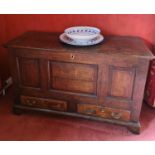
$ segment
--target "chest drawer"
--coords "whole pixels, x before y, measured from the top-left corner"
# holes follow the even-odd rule
[[[21,104],[27,106],[36,107],[40,108],[49,109],[61,111],[67,111],[67,102],[59,100],[50,99],[46,99],[34,97],[25,96],[21,96],[20,101],[21,99]]]
[[[117,120],[128,121],[130,120],[130,111],[126,110],[115,109],[113,108],[104,107],[93,105],[82,104],[78,104],[77,107],[77,109],[78,113],[87,114],[85,115],[90,115],[94,116],[101,117],[109,119],[113,119]]]

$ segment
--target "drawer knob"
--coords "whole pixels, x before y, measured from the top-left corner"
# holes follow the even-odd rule
[[[120,119],[122,115],[121,113],[116,112],[112,112],[111,115],[114,119]]]
[[[88,109],[84,111],[85,113],[90,114],[96,114],[96,110],[92,109]]]

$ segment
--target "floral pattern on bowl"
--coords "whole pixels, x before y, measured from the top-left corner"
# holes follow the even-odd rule
[[[59,37],[62,42],[70,45],[79,46],[88,46],[95,45],[101,43],[104,39],[104,37],[100,34],[95,38],[94,38],[90,40],[74,40],[70,38],[64,33],[59,36],[61,37]]]
[[[64,31],[66,35],[70,38],[74,40],[79,40],[77,41],[84,40],[91,40],[97,37],[100,33],[100,29],[99,29],[95,27],[83,26],[78,26],[76,27],[72,27],[68,28]]]

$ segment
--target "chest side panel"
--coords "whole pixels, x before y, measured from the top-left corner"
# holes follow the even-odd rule
[[[134,67],[123,67],[109,66],[109,73],[108,94],[109,97],[125,99],[127,100],[128,98],[129,100],[132,99],[133,89],[136,70],[136,68]]]
[[[20,86],[25,87],[29,87],[40,88],[40,72],[39,61],[38,59],[34,59],[28,58],[17,57],[16,59],[18,71],[18,75],[20,84]]]
[[[138,75],[137,76],[138,63],[136,59],[134,60],[135,59],[116,58],[110,58],[106,60],[105,61],[102,70],[102,74],[100,78],[102,82],[101,83],[101,93],[100,91],[101,100],[100,104],[102,104],[109,107],[120,108],[130,110],[133,102],[133,98],[135,86],[136,83],[135,80]]]

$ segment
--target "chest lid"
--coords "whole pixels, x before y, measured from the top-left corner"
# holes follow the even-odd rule
[[[128,56],[133,57],[131,56],[138,57],[148,59],[153,59],[154,57],[153,55],[141,38],[137,37],[127,36],[105,36],[105,40],[100,44],[92,46],[84,47],[77,47],[65,44],[60,42],[59,37],[59,35],[62,33],[45,32],[29,31],[31,32],[27,32],[13,40],[8,42],[5,47],[12,48],[21,48],[32,49],[43,50],[62,52],[80,52],[91,53],[110,54],[124,56]]]

